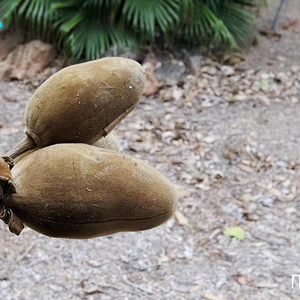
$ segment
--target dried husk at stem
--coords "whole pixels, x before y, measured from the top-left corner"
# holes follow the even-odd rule
[[[13,194],[17,192],[16,191],[15,184],[13,180],[10,168],[12,165],[12,160],[8,157],[0,157],[0,218],[8,225],[11,232],[17,234],[18,236],[24,227],[23,223],[14,212],[10,209],[6,208],[3,202],[4,198]]]
[[[73,238],[80,239],[91,238],[110,234],[122,231],[137,231],[149,229],[159,225],[168,220],[174,214],[177,204],[177,191],[165,176],[146,163],[131,156],[85,144],[57,144],[33,152],[21,160],[12,170],[12,174],[16,183],[17,193],[4,198],[4,204],[19,216],[25,225],[43,234],[53,237]]]
[[[8,157],[0,157],[0,186],[1,190],[0,192],[0,196],[4,197],[6,195],[11,194],[16,192],[15,187],[15,185],[12,177],[11,170],[10,170],[13,165],[13,164],[12,160]]]
[[[26,107],[25,114],[26,138],[18,145],[6,154],[14,159],[26,151],[36,148],[40,148],[57,143],[85,143],[92,144],[107,134],[124,118],[132,111],[137,104],[143,92],[146,79],[144,70],[140,64],[133,60],[117,57],[109,57],[97,60],[66,67],[50,77],[39,87],[30,99]]]

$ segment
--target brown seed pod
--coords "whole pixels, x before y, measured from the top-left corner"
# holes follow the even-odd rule
[[[75,238],[91,238],[110,234],[122,231],[137,231],[149,229],[161,224],[170,218],[176,209],[177,201],[177,192],[167,178],[148,164],[131,156],[85,144],[58,144],[35,151],[24,158],[12,168],[12,173],[16,186],[17,193],[4,198],[4,205],[9,208],[28,226],[41,233],[52,237]]]
[[[39,148],[58,143],[87,143],[92,144],[107,134],[128,114],[132,111],[137,104],[143,92],[145,84],[145,72],[141,65],[135,61],[129,59],[117,57],[110,57],[71,66],[64,68],[52,76],[39,87],[28,102],[25,112],[26,139],[5,155],[14,158],[33,148]]]

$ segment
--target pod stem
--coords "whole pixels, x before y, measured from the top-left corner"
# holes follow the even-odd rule
[[[24,228],[24,225],[22,221],[11,209],[7,209],[3,204],[4,203],[0,203],[0,219],[2,219],[4,223],[8,225],[10,231],[13,233],[17,235],[19,235]]]
[[[10,220],[10,214],[9,210],[7,210],[3,203],[3,201],[4,197],[11,194],[16,192],[14,184],[12,178],[10,170],[10,166],[4,159],[0,157],[0,217],[4,222],[4,223],[8,224]]]
[[[10,157],[13,159],[17,158],[19,156],[29,150],[37,148],[33,140],[27,135],[25,139],[16,146],[6,153],[4,156]]]
[[[11,215],[9,210],[7,209],[6,208],[3,203],[0,203],[0,219],[2,219],[5,224],[8,224],[11,218]]]
[[[5,224],[8,224],[9,229],[13,234],[19,235],[24,228],[24,224],[20,219],[11,209],[7,208],[3,202],[5,197],[9,197],[16,192],[16,188],[11,174],[10,169],[13,163],[9,156],[5,158],[0,157],[0,219],[2,219]]]

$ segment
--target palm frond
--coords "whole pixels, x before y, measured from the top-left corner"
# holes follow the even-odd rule
[[[194,44],[200,40],[204,43],[212,45],[216,47],[221,46],[228,45],[232,48],[236,48],[240,45],[246,45],[253,31],[253,27],[255,23],[255,13],[250,9],[245,8],[248,7],[257,7],[259,0],[204,0],[196,6],[197,0],[184,0],[182,4],[182,14],[180,27],[183,28],[183,37],[185,41]]]
[[[144,42],[155,42],[157,36],[165,41],[172,36],[189,44],[208,44],[216,47],[226,45],[232,47],[246,44],[251,35],[257,14],[257,9],[267,0],[153,0],[149,1],[133,0],[6,0],[0,0],[0,17],[5,26],[21,28],[25,32],[30,32],[33,36],[52,42],[62,48],[70,55],[79,59],[83,58],[90,59],[102,56],[113,45],[120,47],[140,45]]]
[[[17,8],[22,2],[22,0],[2,0],[0,3],[0,16],[1,20],[5,25],[5,27],[8,27],[12,23],[16,21],[16,12]]]
[[[251,0],[239,0],[241,1],[233,0],[227,0],[223,2],[224,8],[217,11],[216,12],[217,17],[221,19],[227,29],[231,34],[234,38],[237,44],[244,46],[248,43],[250,36],[252,35],[255,23],[255,12],[244,8],[246,7],[242,5],[246,3],[250,4]],[[252,1],[252,6],[253,4],[256,1]]]
[[[82,1],[70,0],[63,3],[59,1],[54,0],[51,9],[56,16],[56,20],[53,25],[57,31],[58,43],[62,45],[68,55],[77,59],[80,59],[84,57],[89,60],[98,58],[104,55],[111,46],[116,45],[119,49],[127,46],[135,47],[134,38],[124,31],[118,28],[117,24],[112,17],[115,13],[111,6],[114,2],[102,1],[95,1],[91,0],[87,1]]]
[[[158,25],[162,32],[166,32],[169,26],[173,25],[178,22],[179,18],[178,14],[180,6],[180,0],[159,0],[145,1],[129,0],[125,0],[122,11],[123,14],[126,18],[127,24],[133,28],[137,28],[140,29],[141,33],[147,35],[153,40],[155,35],[156,23]]]
[[[51,18],[50,13],[50,6],[51,0],[15,0],[11,1],[5,0],[0,1],[0,16],[5,24],[6,26],[10,26],[22,28],[25,32],[27,31],[39,38],[44,38],[48,35],[49,29],[49,22]]]
[[[67,39],[65,43],[66,50],[68,55],[77,59],[80,59],[84,56],[88,60],[99,58],[103,56],[112,45],[116,45],[120,49],[127,47],[133,47],[137,46],[133,38],[128,34],[122,33],[121,34],[117,28],[104,24],[100,26],[96,25],[92,27],[89,27],[89,31],[87,35],[86,28],[86,24],[83,22],[77,27]]]

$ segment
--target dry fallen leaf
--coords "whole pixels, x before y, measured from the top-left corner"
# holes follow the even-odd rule
[[[148,61],[143,64],[143,68],[145,69],[146,75],[146,84],[144,92],[145,97],[149,97],[154,94],[158,91],[160,86],[159,82],[156,77],[155,72],[155,67],[153,63]]]
[[[296,19],[286,22],[282,25],[282,29],[287,30],[293,29],[297,27],[298,23],[298,21],[299,20]]]
[[[234,237],[238,239],[239,240],[244,240],[245,238],[245,233],[243,229],[239,226],[235,226],[233,227],[229,227],[224,230],[223,234],[226,236],[230,237]]]
[[[228,99],[228,103],[232,103],[244,101],[248,99],[248,96],[245,94],[237,94],[232,96]]]
[[[214,143],[216,139],[215,136],[207,136],[202,139],[203,141],[204,142],[208,144],[210,144]]]
[[[200,189],[204,191],[209,191],[210,187],[209,185],[201,183],[197,184],[195,184],[195,187],[198,189]]]
[[[238,274],[232,276],[239,284],[243,286],[244,285],[251,285],[253,282],[253,280],[246,275]]]
[[[260,182],[257,182],[256,185],[263,188],[264,189],[270,194],[277,198],[278,200],[282,201],[286,201],[286,200],[283,196],[282,194],[279,190],[275,188],[271,188]]]
[[[181,199],[186,198],[190,196],[191,196],[192,192],[182,188],[179,188],[177,189],[178,193],[178,197]]]
[[[239,167],[241,170],[247,173],[253,173],[254,171],[254,169],[248,166],[241,164],[240,163]]]
[[[184,226],[185,226],[189,225],[189,221],[188,220],[181,212],[177,210],[174,215],[175,215],[175,217],[179,225]]]
[[[183,89],[179,88],[175,86],[173,90],[173,91],[172,95],[175,101],[179,101],[183,96],[184,92]]]
[[[214,294],[213,293],[208,291],[209,292],[205,292],[202,296],[204,299],[209,300],[224,300],[226,299],[221,296]]]
[[[279,190],[275,188],[270,188],[272,189],[268,189],[268,192],[274,196],[279,200],[281,201],[285,201],[285,200],[282,194]]]

